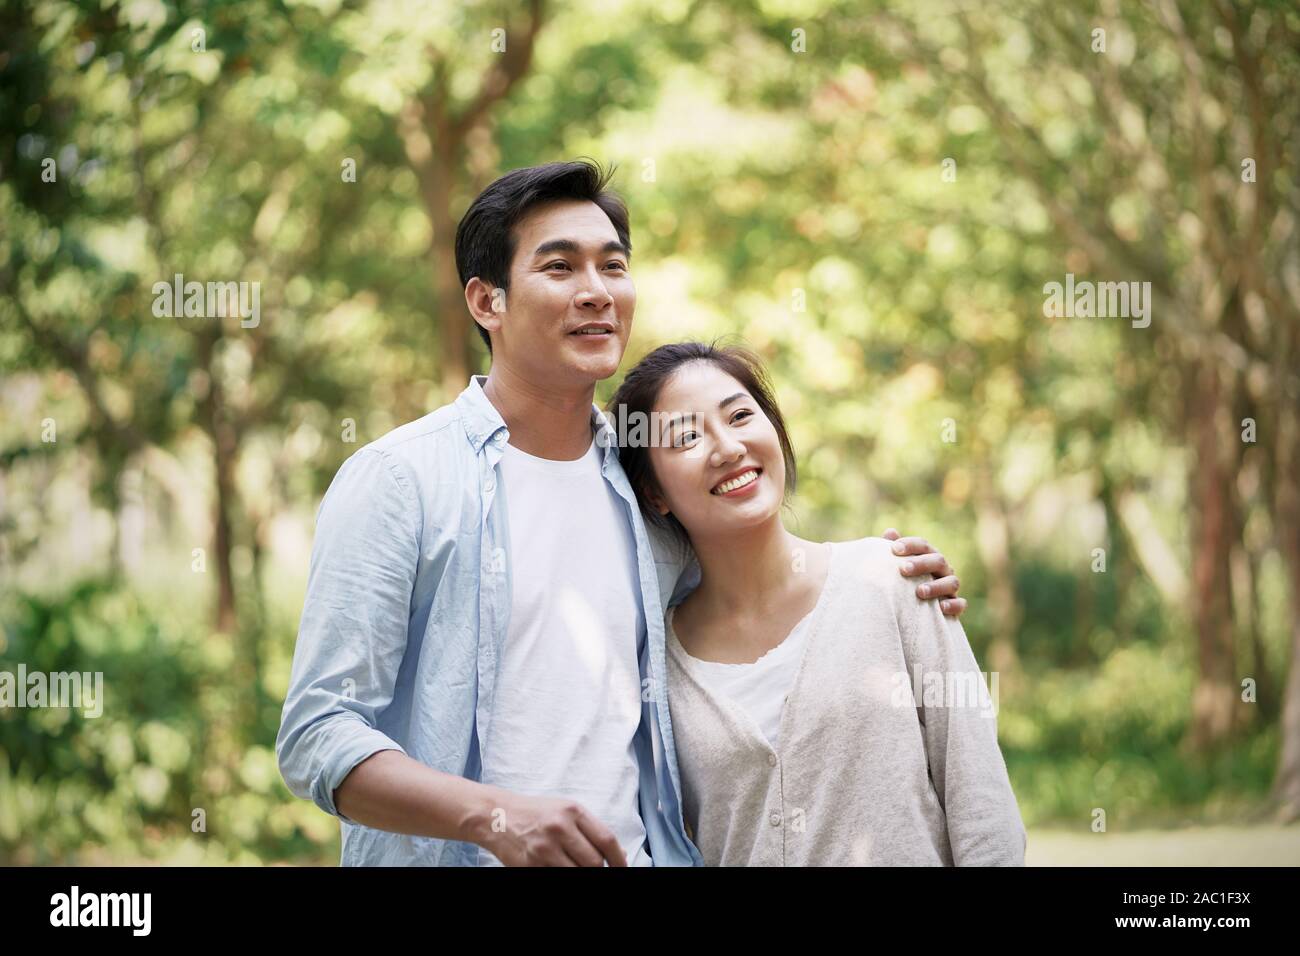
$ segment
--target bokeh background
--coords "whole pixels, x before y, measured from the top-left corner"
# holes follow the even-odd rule
[[[105,713],[0,708],[0,863],[337,863],[338,822],[284,788],[273,750],[303,596],[316,506],[341,462],[365,443],[449,400],[486,361],[454,276],[453,227],[474,193],[507,169],[584,155],[618,167],[614,183],[630,205],[639,308],[624,369],[663,341],[724,336],[756,348],[770,365],[798,452],[797,533],[837,541],[897,528],[930,538],[956,565],[971,606],[963,621],[983,668],[999,672],[1001,742],[1030,835],[1031,863],[1300,863],[1300,221],[1300,12],[1292,0],[1155,0],[1151,3],[595,0],[573,2],[2,0],[0,39],[0,670],[103,671]],[[261,321],[155,317],[152,286],[179,273],[188,280],[260,282]],[[1045,283],[1087,280],[1152,283],[1152,322],[1044,316]]]

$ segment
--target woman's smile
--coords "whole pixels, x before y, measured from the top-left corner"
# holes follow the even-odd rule
[[[759,478],[762,473],[762,468],[750,468],[721,482],[710,491],[712,495],[726,497],[739,497],[751,494],[756,491]]]

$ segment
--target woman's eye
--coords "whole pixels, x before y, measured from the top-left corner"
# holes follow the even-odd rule
[[[741,410],[736,413],[735,417],[733,417],[733,423],[751,417],[753,413],[747,410]]]
[[[688,438],[693,438],[698,434],[694,432],[690,431],[679,435],[674,444],[677,447],[684,447],[688,442]]]

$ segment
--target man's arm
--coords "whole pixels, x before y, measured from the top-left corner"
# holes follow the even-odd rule
[[[614,834],[574,800],[528,797],[429,768],[400,752],[386,751],[374,754],[351,771],[336,792],[337,807],[347,818],[378,829],[443,839],[467,841],[485,847],[506,865],[601,866],[607,859],[611,866],[627,866],[626,857]]]
[[[966,600],[957,596],[960,584],[954,569],[948,563],[943,554],[935,551],[923,537],[900,537],[897,529],[889,528],[881,536],[894,542],[893,549],[894,553],[904,559],[900,564],[900,573],[906,577],[933,575],[934,580],[920,583],[916,589],[917,597],[926,600],[940,599],[939,607],[943,614],[956,619],[964,612],[967,606]]]
[[[324,812],[339,816],[333,793],[355,766],[380,751],[404,752],[402,746],[378,729],[378,717],[391,702],[399,667],[406,649],[409,604],[419,558],[420,515],[410,488],[404,488],[383,452],[364,448],[342,464],[319,508],[305,600],[276,748],[281,773],[293,794],[313,800]]]

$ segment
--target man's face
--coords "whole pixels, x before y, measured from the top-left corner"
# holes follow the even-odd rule
[[[503,360],[529,381],[562,387],[587,386],[615,374],[627,345],[635,306],[635,289],[629,270],[629,257],[607,215],[592,202],[564,200],[535,207],[514,226],[515,250],[493,360]]]

